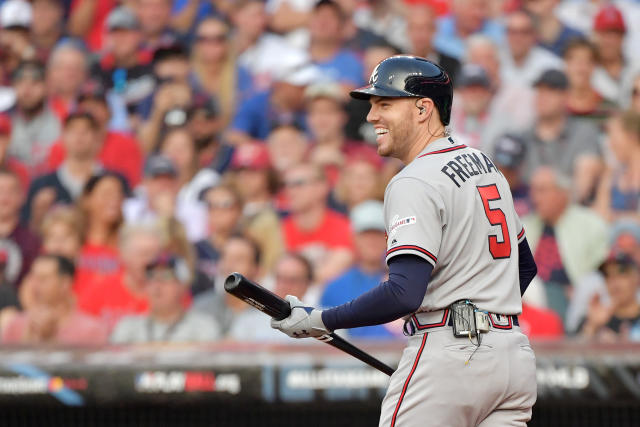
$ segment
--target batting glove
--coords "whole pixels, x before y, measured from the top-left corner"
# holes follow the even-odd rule
[[[330,333],[326,328],[322,320],[322,311],[314,308],[306,306],[295,296],[287,295],[285,298],[289,303],[292,309],[290,315],[286,318],[282,320],[271,319],[271,327],[279,330],[293,338],[318,337]]]

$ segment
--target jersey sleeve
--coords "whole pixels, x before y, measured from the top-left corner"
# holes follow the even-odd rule
[[[387,232],[387,243],[386,262],[396,255],[407,254],[416,255],[426,260],[435,267],[442,237],[442,232],[445,225],[444,216],[444,203],[436,190],[427,184],[415,178],[405,177],[391,183],[385,197],[385,220]]]

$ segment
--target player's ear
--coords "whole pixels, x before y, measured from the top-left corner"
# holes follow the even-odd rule
[[[423,122],[427,121],[431,116],[433,112],[435,106],[433,102],[430,98],[418,98],[415,104],[418,110],[418,121]]]

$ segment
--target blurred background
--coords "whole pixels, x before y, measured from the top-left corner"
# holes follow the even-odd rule
[[[632,426],[640,418],[640,2],[589,0],[0,0],[0,405],[3,425],[217,425],[375,425],[388,378],[317,342],[294,341],[270,329],[267,316],[223,293],[223,278],[236,270],[282,296],[293,293],[312,306],[328,307],[344,303],[386,279],[385,240],[382,201],[385,185],[403,165],[377,156],[373,129],[365,121],[369,104],[350,100],[348,91],[365,83],[378,61],[395,54],[415,54],[440,63],[453,77],[455,89],[451,126],[454,139],[488,153],[508,180],[538,266],[538,275],[525,296],[520,325],[537,351],[539,398],[531,425]],[[346,331],[344,335],[395,367],[405,342],[401,322]]]

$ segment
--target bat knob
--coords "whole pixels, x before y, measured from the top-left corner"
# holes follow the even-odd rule
[[[229,275],[225,280],[224,284],[224,288],[227,292],[231,292],[238,287],[240,283],[243,279],[244,278],[241,273],[235,272]]]

